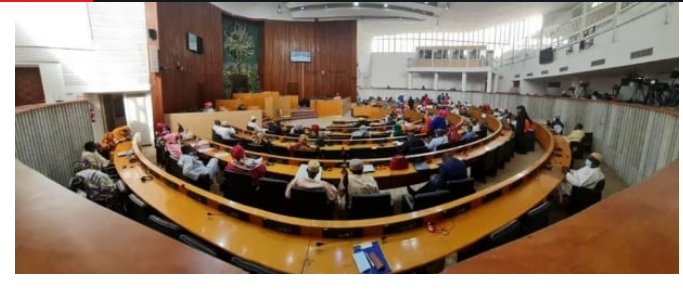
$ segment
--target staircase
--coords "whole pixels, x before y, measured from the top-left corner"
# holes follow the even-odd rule
[[[317,113],[309,108],[299,108],[291,111],[291,115],[290,120],[303,119],[307,119],[316,118],[318,117]]]

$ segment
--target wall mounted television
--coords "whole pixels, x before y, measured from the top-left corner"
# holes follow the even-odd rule
[[[292,62],[311,62],[311,52],[309,51],[291,51],[290,56],[291,63]]]
[[[539,63],[541,64],[545,64],[552,63],[554,58],[554,52],[552,48],[548,48],[540,51],[539,56]]]
[[[203,39],[195,34],[191,33],[187,33],[187,46],[188,50],[193,52],[195,53],[202,54],[203,52]]]

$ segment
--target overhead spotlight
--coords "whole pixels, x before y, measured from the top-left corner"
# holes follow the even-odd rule
[[[278,4],[278,6],[277,13],[281,13],[282,12],[281,5],[282,4]]]
[[[327,9],[330,7],[327,5],[325,5],[324,8]]]
[[[387,8],[389,6],[388,3],[384,3],[384,8]]]
[[[447,3],[446,4],[445,10],[449,10],[449,5],[451,4]]]
[[[306,9],[305,7],[300,7],[300,11],[301,9],[302,11]]]
[[[353,2],[353,6],[357,6],[355,7],[359,6],[359,2]]]
[[[429,2],[424,2],[425,4],[429,4]]]

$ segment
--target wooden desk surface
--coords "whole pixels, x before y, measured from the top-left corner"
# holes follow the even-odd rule
[[[471,244],[494,231],[510,221],[518,218],[544,199],[560,183],[563,178],[561,167],[569,164],[569,159],[563,155],[552,170],[543,170],[527,179],[524,183],[515,188],[503,193],[500,197],[447,220],[442,221],[449,233],[445,235],[430,232],[424,227],[419,227],[412,230],[385,237],[367,237],[343,240],[317,239],[312,240],[304,273],[357,273],[356,267],[352,257],[352,246],[366,242],[378,241],[385,255],[392,272],[401,272],[416,268],[445,257]],[[560,142],[561,137],[556,136],[557,146],[568,148],[568,144]],[[509,183],[504,181],[499,184]]]
[[[97,205],[71,192],[15,160],[15,273],[245,273],[243,270],[193,249],[169,238],[164,235]]]
[[[538,232],[498,248],[489,251],[447,269],[444,273],[679,273],[679,194],[678,190],[679,166],[678,159],[635,186],[624,190],[575,215]]]

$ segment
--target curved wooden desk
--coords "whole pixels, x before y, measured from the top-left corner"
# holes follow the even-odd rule
[[[678,190],[679,162],[676,160],[635,186],[617,193],[574,216],[570,217],[540,231],[500,247],[481,254],[449,268],[444,273],[679,273],[678,253],[679,249],[679,194]]]
[[[350,221],[318,221],[284,216],[239,204],[205,191],[169,175],[143,157],[134,139],[133,151],[139,156],[141,163],[130,168],[127,158],[117,157],[116,164],[121,176],[133,191],[154,208],[189,231],[217,247],[243,258],[263,265],[277,271],[289,273],[353,273],[356,269],[351,257],[351,246],[364,241],[379,240],[393,272],[408,271],[440,259],[459,250],[521,215],[539,202],[554,189],[562,178],[560,167],[569,165],[569,148],[562,138],[555,140],[547,129],[537,126],[535,135],[546,153],[530,167],[505,181],[464,198],[424,210],[384,218]],[[446,236],[431,234],[422,227],[425,221],[441,218],[459,228],[458,234]],[[143,184],[139,178],[149,172],[158,178]],[[553,172],[540,168],[547,161],[555,164]],[[117,151],[128,149],[129,143],[118,146]],[[556,147],[562,154],[558,156],[550,156]],[[298,232],[290,231],[295,226]],[[339,238],[324,238],[336,235]]]

